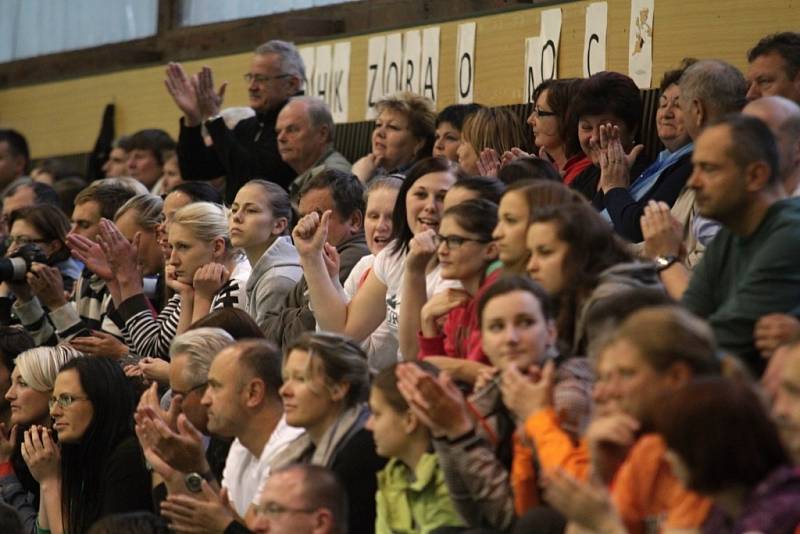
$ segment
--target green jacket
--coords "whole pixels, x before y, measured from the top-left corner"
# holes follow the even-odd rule
[[[413,475],[407,466],[396,458],[391,459],[384,469],[378,473],[376,534],[428,533],[437,528],[445,526],[463,526],[464,522],[456,512],[435,453],[426,453],[420,460]]]

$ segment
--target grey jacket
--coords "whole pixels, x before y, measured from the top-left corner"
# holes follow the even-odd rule
[[[302,276],[302,269],[299,256],[289,236],[279,236],[265,252],[253,267],[246,286],[246,293],[247,299],[246,310],[261,328],[265,329],[267,321],[267,311],[277,309],[281,306],[285,298]]]

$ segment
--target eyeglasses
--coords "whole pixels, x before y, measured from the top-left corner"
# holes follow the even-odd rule
[[[255,514],[260,515],[277,516],[289,513],[309,514],[314,512],[318,509],[304,508],[295,508],[289,507],[273,502],[269,502],[262,505],[256,505],[254,508]]]
[[[204,382],[193,387],[185,391],[181,391],[173,389],[172,392],[173,397],[176,395],[180,395],[186,397],[193,392],[202,388],[205,388],[208,384],[208,382]]]
[[[442,243],[446,244],[447,248],[451,250],[460,248],[465,242],[487,243],[491,242],[491,239],[477,239],[454,235],[447,236],[436,234],[434,237],[434,242],[437,249]]]
[[[54,408],[56,404],[63,409],[69,408],[74,402],[84,400],[88,400],[88,397],[84,396],[80,396],[68,394],[62,394],[57,397],[52,397],[48,400],[48,404],[51,411]]]
[[[558,114],[552,111],[543,110],[543,109],[539,107],[535,107],[533,110],[532,115],[534,116],[541,117],[539,118],[546,117],[555,116]]]
[[[13,244],[17,243],[16,244],[21,247],[31,243],[39,244],[48,242],[44,239],[36,239],[26,236],[17,236],[9,235],[4,242],[7,248]]]
[[[293,76],[290,74],[282,74],[275,76],[266,76],[258,74],[247,73],[243,75],[244,81],[249,84],[255,81],[257,83],[261,84],[265,84],[271,81],[285,78]]]

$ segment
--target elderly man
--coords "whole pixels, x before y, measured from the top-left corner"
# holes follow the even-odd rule
[[[748,53],[749,68],[747,75],[749,86],[747,95],[748,100],[752,100],[765,96],[782,96],[800,104],[800,32],[784,32],[765,36]]]
[[[800,105],[782,96],[765,96],[748,103],[741,112],[759,118],[767,124],[773,133],[778,144],[780,160],[779,176],[787,196],[800,196]]]
[[[291,98],[278,115],[275,129],[277,136],[278,148],[282,159],[296,171],[297,175],[289,187],[289,191],[292,204],[298,210],[299,194],[305,184],[312,176],[325,169],[334,169],[346,172],[350,171],[351,165],[342,154],[333,149],[334,124],[329,108],[320,98],[300,96]]]
[[[249,104],[256,112],[256,116],[239,122],[233,130],[229,130],[220,114],[225,86],[215,91],[211,69],[205,66],[197,76],[190,78],[179,64],[171,63],[167,69],[166,86],[177,106],[183,113],[177,151],[182,175],[185,180],[210,180],[226,175],[226,203],[232,203],[239,188],[248,180],[257,176],[264,177],[287,188],[297,173],[280,159],[275,132],[276,117],[290,97],[301,93],[305,76],[304,64],[296,47],[292,43],[274,40],[257,47],[251,61],[250,70],[243,76],[248,85]],[[204,124],[213,141],[212,147],[206,147],[200,128]]]

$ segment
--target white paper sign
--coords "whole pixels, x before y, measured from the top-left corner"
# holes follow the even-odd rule
[[[405,33],[404,38],[404,49],[402,75],[403,73],[402,90],[420,94],[420,83],[421,77],[420,73],[421,43],[421,35],[419,30],[412,30]]]
[[[366,87],[366,120],[372,120],[377,116],[375,108],[376,102],[381,99],[384,93],[383,83],[384,65],[386,42],[386,36],[377,36],[369,39],[368,44],[367,74]]]
[[[349,94],[349,78],[351,43],[348,41],[335,43],[333,54],[333,64],[331,86],[331,110],[333,118],[336,123],[348,122]]]
[[[438,94],[438,74],[440,43],[440,27],[431,27],[423,30],[422,41],[421,68],[421,94],[432,100],[436,105]]]
[[[386,45],[384,75],[384,95],[390,95],[402,89],[403,42],[402,44],[402,34],[397,33],[386,36]]]
[[[606,2],[596,2],[588,5],[586,9],[586,17],[583,59],[583,77],[589,77],[593,74],[606,70],[606,45],[607,17],[608,7]]]
[[[315,94],[314,87],[314,69],[316,50],[312,45],[308,47],[303,47],[299,48],[299,52],[303,61],[305,68],[307,85],[305,93],[311,95]]]
[[[540,36],[541,40],[540,45],[540,73],[542,81],[552,79],[558,78],[558,62],[559,48],[562,20],[561,9],[551,9],[542,11],[541,15]]]
[[[461,104],[465,104],[472,103],[474,98],[475,47],[475,41],[476,23],[472,22],[458,25],[457,53],[456,60],[456,80],[455,84],[456,94],[456,103]]]
[[[629,75],[635,82],[640,89],[650,88],[652,76],[652,46],[654,11],[654,0],[631,0],[631,13],[629,35]]]
[[[541,38],[538,36],[525,39],[525,68],[524,75],[523,98],[523,103],[534,103],[533,96],[535,88],[542,82],[540,62]]]
[[[322,45],[316,47],[314,80],[313,84],[315,92],[313,94],[326,102],[330,108],[331,102],[331,93],[330,88],[332,65],[332,48],[330,44]]]

